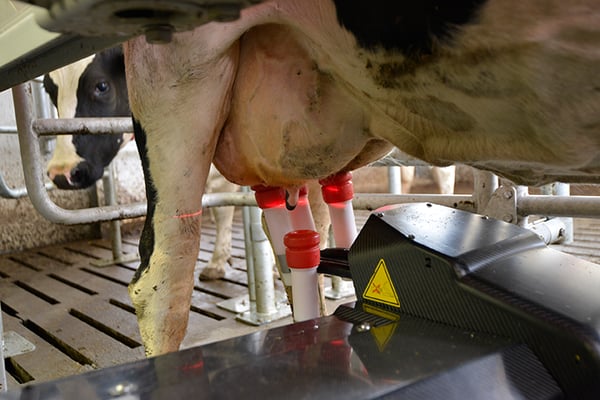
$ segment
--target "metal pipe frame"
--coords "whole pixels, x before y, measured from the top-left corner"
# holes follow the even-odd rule
[[[0,134],[17,134],[18,131],[17,130],[16,126],[0,126]]]
[[[45,189],[44,174],[40,161],[42,158],[37,135],[33,129],[34,118],[32,89],[29,83],[16,86],[12,89],[21,155],[26,186],[31,201],[38,212],[51,222],[65,224],[78,224],[105,221],[116,219],[132,218],[146,215],[146,203],[138,203],[127,206],[108,206],[70,210],[59,207],[49,197]]]
[[[38,144],[39,135],[51,135],[65,133],[66,128],[72,128],[76,132],[90,134],[103,134],[132,132],[132,124],[129,118],[106,119],[90,118],[70,120],[50,119],[34,120],[33,105],[31,86],[26,83],[13,88],[13,93],[26,186],[35,207],[44,217],[53,222],[65,224],[80,224],[143,216],[146,212],[146,203],[138,203],[126,205],[69,210],[59,207],[48,197],[43,179],[44,175],[39,161],[41,156]],[[526,195],[519,197],[517,205],[519,215],[525,216],[534,214],[596,218],[600,217],[600,196],[574,196],[566,197]],[[353,201],[354,208],[372,210],[386,205],[409,202],[429,202],[458,208],[468,211],[477,212],[478,199],[476,195],[404,195],[382,194],[357,194]],[[212,207],[229,205],[238,206],[256,206],[254,195],[247,193],[214,193],[203,196],[202,207]],[[484,178],[486,191],[491,191],[495,184],[494,178]]]
[[[32,129],[36,135],[41,136],[67,135],[80,134],[112,134],[133,133],[133,127],[132,119],[127,117],[121,117],[117,118],[72,118],[68,119],[52,118],[36,119],[31,122]]]
[[[35,111],[37,116],[49,117],[52,114],[51,109],[52,109],[49,103],[48,96],[43,96],[43,86],[42,82],[36,79],[32,89],[36,107]],[[0,198],[16,199],[25,197],[28,195],[26,187],[10,188],[4,179],[2,174],[0,172]],[[18,131],[16,126],[0,126],[0,134],[17,134]],[[54,190],[54,185],[50,183],[45,183],[45,190]]]
[[[462,195],[424,194],[392,194],[370,193],[355,193],[352,203],[355,209],[372,210],[385,206],[402,203],[428,202],[447,206],[467,211],[476,212],[476,207],[475,200],[473,195]]]
[[[528,194],[524,196],[519,196],[517,202],[517,208],[518,214],[522,216],[535,215],[543,215],[561,217],[592,218],[600,218],[600,196],[557,196],[535,195]]]
[[[17,199],[22,198],[28,196],[28,193],[26,187],[10,188],[4,179],[0,172],[0,197],[10,199]],[[44,187],[46,191],[50,190],[54,190],[54,186],[50,183],[45,183]]]

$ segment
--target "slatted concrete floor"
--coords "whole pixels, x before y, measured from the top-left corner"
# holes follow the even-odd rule
[[[105,240],[93,240],[52,246],[0,256],[0,297],[5,331],[14,331],[36,345],[35,351],[8,358],[6,362],[9,388],[23,383],[49,380],[143,358],[143,352],[132,306],[127,293],[127,285],[134,273],[137,262],[125,263],[104,267],[92,266],[97,260],[111,257],[110,244]],[[237,321],[234,313],[218,308],[216,303],[247,294],[247,284],[242,224],[238,214],[234,225],[233,264],[228,270],[225,278],[214,282],[196,282],[190,314],[190,323],[184,346],[192,346],[292,322],[289,317],[262,327],[256,327]],[[600,264],[600,221],[577,219],[575,223],[576,240],[574,244],[556,248]],[[203,225],[203,233],[198,265],[203,265],[208,260],[214,241],[215,227],[207,218]],[[138,237],[134,235],[124,238],[124,252],[136,254]],[[331,311],[347,298],[327,305]],[[281,290],[281,283],[276,280],[276,286]],[[365,219],[363,213],[359,223]]]
[[[133,308],[127,293],[127,286],[139,262],[122,263],[105,267],[94,266],[99,260],[113,257],[108,240],[92,240],[46,247],[0,256],[0,295],[4,330],[16,332],[36,346],[35,351],[7,358],[8,388],[27,382],[44,381],[140,359],[144,357]],[[183,346],[189,347],[292,322],[289,317],[258,327],[237,321],[235,313],[219,308],[216,303],[248,294],[242,222],[238,212],[233,229],[233,263],[227,270],[225,278],[210,282],[197,280],[200,267],[206,264],[214,246],[215,226],[207,217],[203,222],[201,249],[199,254],[188,331]],[[138,235],[124,237],[123,253],[137,254]],[[328,303],[328,309],[333,311],[338,303],[352,300],[352,298]],[[276,290],[283,292],[281,281],[275,280]]]

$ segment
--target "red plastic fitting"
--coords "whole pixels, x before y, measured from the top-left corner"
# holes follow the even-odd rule
[[[324,201],[328,204],[335,203],[344,202],[352,199],[354,194],[353,190],[352,175],[349,171],[344,173],[339,173],[318,181],[322,186],[321,188]]]
[[[312,268],[318,266],[320,262],[320,250],[319,246],[320,242],[320,237],[318,232],[310,230],[298,230],[287,233],[284,237],[284,244],[286,247],[286,257],[289,268]]]
[[[264,210],[265,209],[280,207],[285,206],[285,190],[280,187],[275,187],[260,185],[255,185],[250,188],[255,192],[255,198],[259,207]]]

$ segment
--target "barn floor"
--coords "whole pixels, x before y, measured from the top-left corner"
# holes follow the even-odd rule
[[[28,382],[41,382],[140,359],[144,357],[133,309],[127,293],[127,285],[134,273],[138,262],[122,263],[104,267],[93,266],[99,260],[113,257],[108,240],[93,240],[51,246],[0,256],[0,297],[5,336],[13,331],[35,345],[35,350],[7,358],[5,362],[9,389]],[[239,211],[234,222],[233,264],[228,270],[225,278],[211,282],[195,281],[188,333],[184,342],[185,348],[292,322],[290,317],[258,327],[235,320],[236,314],[218,307],[217,303],[247,294],[247,283],[242,223]],[[572,245],[555,247],[561,250],[600,264],[600,220],[575,219],[575,241]],[[204,265],[209,258],[215,235],[215,225],[207,218],[203,221],[202,242],[197,265]],[[137,255],[138,234],[124,235],[123,252]],[[348,298],[328,303],[330,312],[338,305],[353,299]],[[357,216],[359,227],[365,221],[367,212],[359,212]],[[277,289],[282,290],[281,282],[276,281]]]
[[[5,362],[9,389],[23,383],[45,381],[140,359],[144,356],[133,308],[127,292],[127,286],[135,271],[139,261],[97,267],[98,261],[112,258],[110,241],[101,239],[49,246],[0,256],[0,296],[4,329],[11,336],[13,331],[35,345],[34,351],[7,358]],[[188,332],[182,346],[187,347],[217,341],[267,328],[292,323],[290,316],[258,327],[236,320],[236,313],[218,307],[217,303],[247,295],[247,278],[241,214],[238,210],[233,227],[232,265],[228,269],[225,278],[215,281],[199,281],[197,268]],[[205,265],[211,255],[216,233],[214,223],[207,217],[203,222],[201,247],[198,259],[198,267]],[[137,254],[138,234],[123,236],[123,250],[125,256]],[[352,300],[352,297],[336,301],[328,301],[328,308],[332,313],[338,305]],[[275,288],[283,295],[283,285],[276,279]]]

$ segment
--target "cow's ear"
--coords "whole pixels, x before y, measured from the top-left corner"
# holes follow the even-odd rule
[[[50,77],[49,74],[45,74],[47,75],[44,75],[43,83],[45,90],[48,94],[50,96],[51,100],[55,106],[57,108],[58,87]]]

